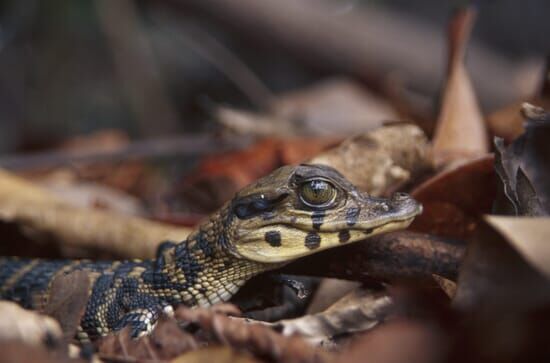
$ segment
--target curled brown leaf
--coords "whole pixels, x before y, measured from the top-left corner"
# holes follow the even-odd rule
[[[52,282],[49,295],[50,297],[48,302],[44,309],[44,313],[55,318],[59,323],[66,341],[72,340],[75,336],[86,307],[91,290],[89,275],[83,271],[75,271],[69,274],[57,276]]]
[[[330,346],[337,337],[344,336],[354,333],[371,329],[381,322],[386,319],[390,311],[391,304],[391,300],[386,292],[375,291],[359,288],[357,288],[345,296],[336,303],[324,311],[316,314],[306,315],[298,318],[283,320],[272,323],[262,323],[275,328],[286,336],[290,336],[298,334],[309,342],[313,344],[325,347]]]
[[[236,320],[221,314],[217,314],[207,309],[189,309],[181,307],[177,309],[175,315],[177,320],[196,324],[204,334],[208,334],[211,338],[210,342],[216,342],[231,346],[234,349],[247,351],[258,357],[263,357],[275,362],[326,362],[330,359],[326,352],[313,348],[301,338],[295,336],[291,337],[285,337],[267,327],[257,324],[248,324],[242,320]]]
[[[435,175],[414,189],[410,194],[423,205],[423,213],[417,217],[410,228],[415,231],[464,240],[473,234],[481,214],[490,212],[495,195],[496,176],[493,167],[493,155],[489,155],[449,168]]]

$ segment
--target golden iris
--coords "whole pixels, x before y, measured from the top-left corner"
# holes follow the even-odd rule
[[[331,203],[334,199],[336,195],[336,190],[334,186],[330,183],[324,180],[320,179],[315,179],[306,182],[301,185],[300,192],[300,197],[304,204],[313,207],[325,206]]]

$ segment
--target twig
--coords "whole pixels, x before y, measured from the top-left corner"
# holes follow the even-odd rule
[[[74,163],[83,163],[107,161],[118,161],[142,157],[150,158],[155,157],[178,155],[199,155],[205,153],[218,152],[248,145],[249,139],[235,138],[229,141],[206,135],[187,135],[169,138],[161,138],[134,142],[115,150],[104,150],[62,151],[42,152],[23,155],[19,154],[0,157],[0,167],[12,170],[19,170],[40,167],[54,167]]]
[[[282,269],[282,273],[289,274],[302,274],[347,279],[366,282],[381,281],[412,280],[418,282],[432,281],[432,273],[454,281],[457,277],[459,264],[463,256],[465,248],[461,244],[451,240],[428,235],[410,232],[397,232],[370,238],[364,241],[345,246],[300,259],[298,263],[290,264]]]

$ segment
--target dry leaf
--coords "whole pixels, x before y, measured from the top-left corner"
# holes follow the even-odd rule
[[[235,352],[239,351],[272,362],[298,362],[303,363],[328,362],[329,355],[321,351],[313,349],[303,339],[296,337],[286,338],[269,328],[258,324],[251,324],[242,319],[230,318],[224,314],[239,312],[229,304],[225,304],[207,309],[203,308],[191,309],[180,306],[176,311],[175,315],[177,320],[164,318],[160,321],[150,337],[137,340],[131,339],[128,328],[97,341],[99,352],[101,357],[112,360],[151,360],[160,359],[164,360],[187,357],[185,353],[202,347],[221,344]]]
[[[222,106],[215,107],[214,117],[225,129],[225,131],[231,134],[244,135],[253,135],[257,137],[284,137],[300,135],[306,132],[291,120],[269,114],[263,114]]]
[[[347,140],[337,147],[320,154],[313,158],[308,162],[328,165],[340,171],[343,175],[360,189],[376,196],[387,194],[410,182],[415,178],[431,169],[431,161],[428,154],[428,141],[421,129],[412,125],[393,125],[379,128]]]
[[[446,295],[452,299],[455,296],[456,292],[456,282],[450,280],[440,276],[436,274],[432,275],[434,279],[440,287],[446,294]]]
[[[26,363],[30,362],[35,363],[101,363],[96,360],[88,361],[81,359],[70,359],[64,351],[51,351],[51,350],[41,346],[30,345],[24,342],[18,341],[9,341],[7,342],[0,342],[0,363]]]
[[[87,272],[78,270],[65,275],[58,275],[53,281],[50,288],[49,300],[44,309],[44,313],[56,319],[59,323],[66,341],[69,341],[75,337],[83,315],[91,292],[90,285],[90,280]]]
[[[550,211],[550,195],[548,191],[550,183],[550,172],[548,166],[550,162],[550,145],[547,140],[550,135],[550,116],[544,109],[525,103],[522,108],[522,114],[527,119],[525,132],[506,148],[502,140],[497,138],[495,142],[496,148],[496,160],[495,167],[501,181],[500,188],[495,205],[495,211],[500,214],[517,215],[547,215]]]
[[[309,134],[330,136],[339,135],[344,136],[373,129],[382,126],[384,122],[398,119],[398,115],[395,109],[385,100],[373,94],[353,80],[342,78],[336,78],[323,81],[305,89],[288,93],[278,97],[272,104],[273,113],[279,117],[290,120],[294,120],[296,125]]]
[[[85,208],[92,208],[110,211],[127,215],[138,216],[146,215],[144,206],[139,199],[120,190],[116,189],[94,182],[82,182],[66,180],[56,177],[60,174],[53,174],[41,179],[38,185],[43,187],[63,201],[74,206]]]
[[[470,244],[460,271],[454,303],[458,307],[464,310],[475,311],[482,314],[496,314],[525,311],[544,306],[550,303],[550,280],[546,274],[548,269],[544,264],[548,265],[548,249],[543,236],[548,234],[548,218],[523,218],[485,217],[486,222],[480,225]]]
[[[272,362],[302,362],[328,362],[331,356],[327,353],[313,348],[300,337],[285,337],[260,324],[249,324],[242,320],[228,317],[207,309],[190,309],[181,307],[176,310],[176,320],[191,323],[200,329],[200,334],[209,337],[208,342],[222,343],[231,347],[236,350],[246,351],[257,357],[261,357]]]
[[[503,140],[495,138],[495,170],[500,178],[499,189],[494,205],[494,212],[500,214],[522,216],[535,216],[548,214],[544,209],[531,182],[520,165],[521,161],[511,150],[504,147]]]
[[[339,336],[343,336],[349,334],[371,329],[386,318],[390,310],[391,300],[389,296],[384,292],[378,292],[357,288],[346,296],[323,312],[311,315],[307,315],[294,319],[283,320],[272,323],[262,323],[273,327],[287,337],[298,334],[312,344],[326,347],[331,345],[332,341]]]
[[[485,216],[485,221],[502,235],[511,246],[515,248],[520,255],[536,269],[550,279],[550,245],[548,242],[548,236],[550,236],[550,218],[539,217],[529,218],[521,218],[494,216]]]
[[[42,346],[46,345],[51,347],[59,345],[62,339],[62,332],[57,322],[50,317],[45,316],[32,311],[26,310],[12,302],[4,301],[0,301],[0,340],[4,341],[11,340],[17,340],[33,346]]]
[[[362,132],[382,126],[384,122],[398,119],[398,113],[388,102],[369,91],[353,80],[342,78],[337,78],[322,81],[307,88],[280,95],[269,104],[270,114],[261,114],[225,107],[217,107],[215,115],[216,119],[231,132],[259,137],[331,136],[337,135],[341,137]]]
[[[489,152],[488,137],[483,117],[478,105],[474,90],[464,64],[465,51],[475,16],[475,10],[470,8],[458,11],[450,23],[448,36],[449,52],[448,74],[439,115],[433,140],[433,149],[436,165],[441,166],[454,162],[482,155]]]
[[[134,360],[138,359],[143,360],[161,359],[166,360],[172,359],[184,353],[199,348],[199,343],[192,335],[185,332],[180,328],[174,319],[168,319],[163,316],[150,336],[137,340],[130,337],[130,329],[126,328],[121,331],[98,340],[96,343],[100,357],[110,360]]]
[[[129,258],[150,258],[155,255],[158,244],[167,239],[178,241],[185,239],[190,230],[154,222],[136,217],[131,217],[97,210],[74,207],[63,202],[51,194],[27,181],[5,171],[0,170],[0,220],[5,222],[16,223],[20,226],[40,235],[52,237],[61,244],[67,246],[74,246],[96,250],[106,251],[114,255]]]
[[[415,231],[464,240],[474,232],[480,215],[490,212],[495,196],[495,187],[496,179],[493,164],[493,155],[484,157],[451,167],[437,174],[426,181],[412,191],[411,195],[423,205],[423,213],[415,218],[410,228]]]
[[[360,286],[358,282],[329,278],[322,279],[322,280],[317,288],[313,297],[308,305],[307,312],[309,315],[323,311],[347,294]]]

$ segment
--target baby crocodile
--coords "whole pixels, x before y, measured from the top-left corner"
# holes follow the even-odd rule
[[[296,259],[327,249],[355,242],[376,234],[406,228],[421,211],[421,206],[406,194],[398,193],[390,199],[375,198],[359,191],[335,169],[320,165],[285,166],[245,188],[180,243],[165,242],[158,248],[156,259],[124,261],[53,260],[0,258],[0,298],[16,301],[26,308],[43,309],[48,300],[51,284],[56,276],[78,270],[86,270],[92,282],[90,295],[78,334],[80,340],[94,339],[130,325],[132,337],[138,337],[151,332],[160,315],[173,313],[173,306],[180,304],[188,306],[207,306],[230,299],[248,279],[264,271],[275,269]]]

